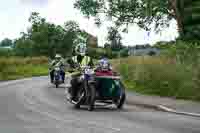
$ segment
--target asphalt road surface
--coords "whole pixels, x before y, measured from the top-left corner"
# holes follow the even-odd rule
[[[0,83],[0,133],[200,133],[200,118],[171,114],[169,113],[156,111],[134,106],[130,106],[126,105],[124,110],[119,111],[110,106],[106,108],[104,107],[98,107],[94,112],[90,112],[85,109],[78,110],[73,108],[73,106],[65,101],[64,96],[64,85],[57,89],[49,83],[48,77],[37,77],[23,80],[13,81]]]

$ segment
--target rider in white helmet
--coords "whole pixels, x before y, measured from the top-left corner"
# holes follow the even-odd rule
[[[51,83],[53,83],[54,77],[54,68],[57,63],[61,68],[61,74],[63,82],[64,84],[65,76],[65,72],[63,67],[64,65],[64,61],[61,55],[60,54],[56,54],[55,58],[50,64],[50,71],[51,69],[50,73]]]
[[[93,66],[93,63],[92,58],[87,55],[86,56],[87,47],[85,43],[81,43],[79,44],[75,47],[75,51],[76,55],[72,57],[70,65],[74,68],[74,71],[80,71],[76,68],[78,67],[87,66]],[[77,90],[78,90],[81,84],[82,83],[78,80],[80,75],[75,75],[77,76],[72,77],[71,83],[72,87],[72,96],[71,100],[77,101],[76,100]]]

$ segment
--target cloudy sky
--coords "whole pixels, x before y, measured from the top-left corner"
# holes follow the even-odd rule
[[[88,32],[98,37],[99,41],[99,45],[103,45],[105,43],[106,33],[106,27],[110,25],[109,24],[108,22],[104,24],[101,28],[97,28],[94,24],[93,20],[91,19],[89,20],[83,17],[80,13],[80,12],[73,8],[73,4],[74,0],[1,0],[0,5],[0,19],[1,17],[0,25],[0,40],[1,40],[6,37],[13,39],[18,37],[20,36],[20,32],[25,31],[29,25],[28,20],[30,13],[34,11],[39,12],[41,16],[46,18],[48,21],[56,23],[61,25],[66,21],[70,20],[74,20],[78,22],[79,23],[81,28],[86,30]],[[160,34],[156,35],[152,32],[151,33],[149,37],[147,36],[147,32],[144,31],[140,29],[136,26],[131,26],[129,29],[129,33],[127,34],[123,34],[123,43],[126,45],[130,45],[148,43],[155,43],[156,41],[165,40],[172,40],[177,36],[176,23],[172,21],[170,28],[166,29]]]

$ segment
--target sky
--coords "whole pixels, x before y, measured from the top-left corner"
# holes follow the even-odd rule
[[[0,40],[1,40],[7,37],[13,39],[20,37],[20,32],[25,32],[30,24],[28,23],[28,19],[31,13],[35,11],[40,13],[41,16],[46,18],[47,20],[56,24],[63,25],[66,21],[70,20],[74,20],[78,22],[80,26],[80,28],[85,30],[89,33],[94,35],[98,37],[98,43],[101,47],[106,42],[107,28],[110,24],[110,22],[106,22],[99,28],[95,25],[93,19],[84,18],[82,14],[78,10],[73,8],[74,0],[0,0],[0,19],[1,17],[0,26]],[[174,40],[178,35],[177,31],[176,22],[172,21],[169,28],[165,29],[162,33],[158,34],[151,32],[149,36],[147,32],[142,30],[135,25],[130,26],[128,34],[122,34],[123,40],[123,44],[127,46],[131,46],[137,44],[144,44],[148,43],[152,44],[158,41],[165,41]]]

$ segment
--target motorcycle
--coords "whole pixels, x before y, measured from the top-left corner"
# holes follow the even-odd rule
[[[60,84],[64,83],[63,82],[61,73],[61,69],[59,65],[60,64],[56,64],[54,68],[54,77],[53,84],[57,85],[56,86],[56,88],[58,88]]]
[[[75,105],[75,108],[80,108],[81,105],[85,105],[87,106],[89,111],[92,111],[94,108],[95,97],[96,95],[95,82],[93,77],[94,73],[93,69],[88,66],[84,67],[81,68],[81,73],[77,75],[79,75],[79,81],[81,84],[77,92],[77,100],[75,101],[71,100],[70,97],[72,93],[72,89],[74,88],[70,87],[69,86],[67,93],[66,92],[67,96],[66,97],[69,102]],[[75,76],[78,73],[74,73]]]
[[[95,71],[91,69],[88,67],[86,67],[82,72],[82,73],[80,76],[80,81],[82,81],[82,85],[78,91],[77,95],[78,99],[76,102],[71,100],[69,97],[69,96],[70,95],[66,96],[68,100],[69,101],[73,104],[74,104],[76,108],[80,108],[81,105],[85,105],[87,106],[89,111],[92,111],[94,108],[96,103],[104,103],[105,105],[110,104],[115,104],[118,109],[121,109],[123,106],[125,102],[126,98],[125,88],[122,82],[121,81],[120,76],[110,71],[105,71],[103,72],[99,71]],[[70,87],[69,88],[67,92],[69,92],[66,94],[70,94],[71,89],[74,89]]]

